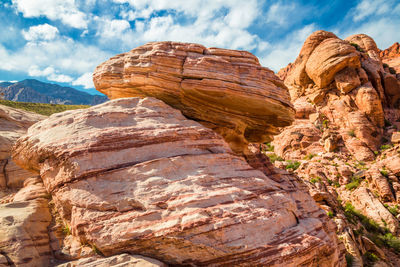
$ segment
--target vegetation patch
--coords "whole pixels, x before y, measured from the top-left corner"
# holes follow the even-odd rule
[[[272,163],[274,163],[276,161],[284,161],[284,159],[279,156],[278,156],[274,153],[270,153],[272,154],[267,154],[267,155]]]
[[[384,167],[381,171],[380,169],[380,172],[383,176],[388,177],[389,173],[390,172],[386,169]]]
[[[28,111],[48,116],[52,114],[62,112],[67,110],[82,109],[90,107],[89,105],[70,105],[52,104],[38,103],[18,102],[6,100],[0,100],[0,104],[3,105],[11,107]]]
[[[322,178],[318,176],[316,177],[311,179],[310,182],[314,184],[318,182],[321,182]]]
[[[264,144],[265,146],[265,151],[274,152],[274,146],[270,143],[266,143]]]
[[[360,185],[360,178],[356,177],[353,177],[351,182],[347,184],[346,185],[346,189],[348,190],[352,190],[356,188]]]
[[[356,130],[352,129],[348,131],[348,135],[352,137],[356,137],[355,131]]]
[[[388,144],[384,144],[386,145],[382,145],[380,148],[381,152],[382,151],[392,148],[392,145]]]
[[[310,160],[316,156],[318,156],[316,154],[312,153],[309,154],[304,157],[304,160]]]
[[[385,247],[389,249],[392,249],[395,253],[400,254],[400,239],[392,234],[386,227],[381,227],[378,223],[357,211],[351,203],[346,203],[344,209],[345,215],[349,222],[356,224],[358,220],[367,231],[366,236],[372,241],[379,247]],[[359,231],[361,233],[363,232]]]
[[[361,52],[365,52],[358,44],[354,43],[351,43],[349,44],[356,48],[357,51]]]
[[[289,160],[288,163],[285,168],[287,169],[291,169],[295,170],[298,169],[301,164],[300,162],[296,161]]]

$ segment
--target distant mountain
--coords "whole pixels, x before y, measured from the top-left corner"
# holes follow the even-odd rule
[[[0,83],[0,93],[4,93],[4,99],[20,102],[50,103],[55,104],[66,104],[89,105],[94,105],[102,103],[108,100],[107,96],[93,95],[75,89],[70,87],[65,87],[55,84],[47,83],[32,79],[28,79],[15,83],[5,82]]]

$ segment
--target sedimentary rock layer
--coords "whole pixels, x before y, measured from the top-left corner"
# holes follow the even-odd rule
[[[201,45],[188,43],[166,42],[154,42],[136,48],[130,51],[111,58],[97,67],[94,72],[93,77],[96,89],[105,94],[111,99],[126,97],[139,97],[150,96],[160,99],[174,108],[180,109],[185,116],[197,120],[221,134],[231,145],[234,150],[241,151],[240,142],[263,142],[271,140],[271,136],[278,133],[278,127],[290,125],[294,117],[294,111],[290,103],[287,89],[279,78],[270,70],[260,65],[257,58],[249,52],[215,48],[206,48]]]
[[[13,155],[18,164],[26,168],[40,173],[45,185],[64,220],[69,223],[72,235],[80,238],[82,243],[90,243],[106,256],[127,252],[149,256],[170,264],[193,264],[199,266],[283,266],[339,266],[342,262],[339,253],[339,246],[332,223],[293,177],[291,182],[277,182],[260,171],[252,168],[244,159],[233,154],[227,143],[216,133],[196,122],[187,119],[177,110],[154,98],[122,98],[84,110],[68,111],[54,115],[30,128],[26,136],[18,140]],[[280,176],[275,173],[274,180]]]
[[[15,165],[11,158],[11,150],[14,143],[20,136],[22,136],[31,125],[45,118],[45,116],[17,109],[2,105],[0,105],[0,190],[6,188],[17,188],[22,186],[25,179],[32,175],[32,174]],[[0,196],[1,198],[1,191]]]
[[[374,156],[374,151],[378,150],[381,144],[384,123],[385,119],[384,110],[398,108],[400,103],[400,83],[394,74],[383,68],[378,49],[373,39],[364,34],[353,35],[343,40],[328,32],[318,31],[310,35],[306,40],[296,61],[280,71],[280,75],[289,89],[292,101],[304,103],[304,98],[314,107],[315,113],[314,118],[318,117],[320,121],[314,120],[322,131],[330,131],[331,137],[344,144],[345,148],[349,151],[359,160],[372,160]],[[298,105],[298,117],[303,117],[306,105]],[[312,110],[309,106],[306,110]],[[279,140],[275,143],[279,146]]]

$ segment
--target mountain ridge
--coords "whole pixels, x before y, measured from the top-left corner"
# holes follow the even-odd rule
[[[29,102],[42,103],[76,105],[96,105],[104,102],[109,99],[105,96],[89,94],[70,87],[66,87],[56,84],[43,82],[33,79],[26,79],[15,83],[5,82],[0,83],[0,93],[4,93],[4,99],[20,102]]]

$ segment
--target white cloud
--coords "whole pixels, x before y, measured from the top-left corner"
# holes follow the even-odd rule
[[[83,29],[87,28],[88,24],[88,20],[86,15],[79,10],[74,0],[12,0],[13,5],[17,10],[23,14],[23,16],[28,18],[44,16],[51,20],[61,20],[64,24],[74,28]]]
[[[384,49],[392,45],[396,41],[400,40],[400,33],[399,29],[400,21],[400,3],[395,0],[377,0],[373,1],[369,0],[362,0],[356,7],[348,12],[347,17],[351,19],[355,22],[358,22],[350,25],[344,25],[341,30],[338,31],[343,38],[353,34],[363,33],[373,37],[379,48]]]
[[[55,39],[59,32],[57,28],[46,23],[46,24],[39,25],[35,26],[31,26],[28,31],[22,31],[24,38],[28,41],[47,40],[51,40]]]
[[[67,75],[61,74],[52,67],[51,66],[42,70],[41,71],[37,65],[32,65],[28,70],[28,74],[29,76],[38,77],[46,77],[47,80],[52,81],[67,83],[72,82],[73,78]]]
[[[279,69],[285,67],[296,59],[305,40],[311,33],[317,30],[315,24],[309,24],[298,30],[293,32],[280,42],[275,44],[271,45],[267,52],[265,52],[264,56],[260,56],[260,61],[263,66],[267,66],[275,71],[279,71]]]
[[[225,1],[205,0],[195,0],[191,1],[181,0],[170,1],[158,0],[112,0],[116,3],[129,3],[133,10],[125,9],[121,13],[125,19],[130,20],[140,17],[146,18],[154,12],[165,10],[170,12],[162,16],[154,17],[139,21],[135,21],[135,28],[123,32],[119,38],[126,47],[132,48],[136,45],[140,45],[146,42],[166,40],[188,42],[195,42],[200,43],[206,46],[214,46],[235,49],[244,49],[248,50],[255,49],[259,47],[264,49],[267,43],[260,40],[255,34],[251,34],[247,29],[251,26],[260,14],[260,7],[257,0],[249,0],[245,2],[238,0]]]
[[[357,22],[371,15],[375,16],[384,14],[391,10],[393,6],[394,6],[392,1],[384,0],[362,0],[355,8],[353,14],[354,14],[353,19],[353,21]]]
[[[91,72],[87,72],[80,76],[79,78],[72,82],[72,85],[81,85],[86,89],[94,88],[93,80],[92,78],[92,74]]]
[[[130,25],[128,21],[124,20],[117,20],[113,19],[115,20],[104,20],[101,26],[100,33],[101,37],[104,38],[112,38],[119,37],[121,38],[125,31],[130,28]]]
[[[278,2],[271,5],[266,15],[265,15],[267,24],[268,23],[275,23],[281,26],[285,24],[289,24],[288,22],[291,18],[289,17],[291,12],[295,10],[299,10],[294,3],[288,4],[283,4],[282,2]]]

